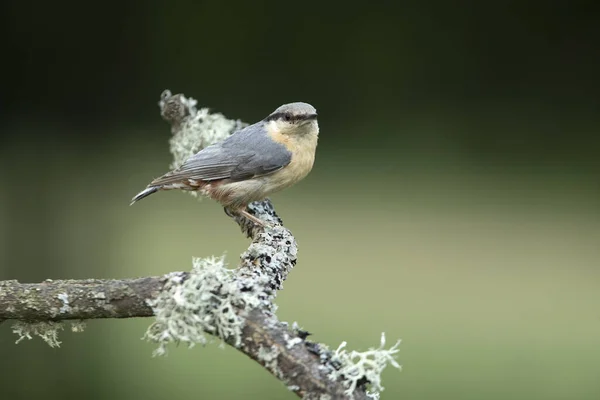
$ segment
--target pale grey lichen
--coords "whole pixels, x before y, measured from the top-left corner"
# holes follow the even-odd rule
[[[100,291],[98,292],[93,294],[93,298],[95,299],[104,300],[106,299],[106,294],[104,292]]]
[[[261,346],[258,349],[257,357],[258,361],[262,363],[277,377],[283,380],[284,376],[278,365],[278,356],[280,355],[280,351],[276,346],[268,348]]]
[[[71,331],[75,333],[80,333],[84,331],[86,327],[87,326],[85,321],[83,320],[79,320],[71,322]]]
[[[61,293],[57,295],[58,299],[62,301],[63,303],[63,307],[62,305],[58,313],[67,313],[71,311],[71,308],[69,304],[69,297],[67,293]]]
[[[379,400],[380,398],[380,392],[376,391],[371,391],[367,390],[366,393],[366,395],[369,399],[374,400]]]
[[[295,337],[287,340],[286,348],[289,349],[293,348],[294,346],[303,342],[303,339],[299,337]]]
[[[12,326],[13,333],[17,334],[19,337],[15,343],[17,344],[26,339],[31,340],[34,336],[38,336],[51,347],[60,347],[61,342],[58,339],[58,331],[64,329],[62,324],[58,322],[49,321],[31,322],[17,321]]]
[[[288,390],[295,392],[296,391],[300,390],[300,387],[296,385],[291,385],[287,386]]]
[[[177,273],[169,275],[163,289],[157,298],[148,301],[154,312],[156,320],[148,329],[144,338],[160,344],[153,355],[162,355],[166,353],[166,346],[170,343],[184,343],[191,347],[195,345],[209,343],[205,333],[213,334],[236,347],[241,346],[242,331],[245,321],[242,313],[261,304],[258,296],[265,296],[256,290],[241,291],[233,270],[227,269],[223,257],[210,257],[208,258],[194,258],[193,269],[186,278]]]
[[[58,339],[58,334],[59,330],[64,330],[64,326],[62,322],[48,321],[29,322],[21,321],[16,321],[12,326],[12,330],[18,337],[15,343],[16,345],[25,339],[32,340],[34,335],[39,337],[52,348],[59,347],[61,343]],[[71,322],[71,328],[72,332],[79,333],[84,331],[86,324],[84,320],[79,320]]]
[[[297,255],[297,247],[294,239],[288,230],[279,225],[275,225],[265,229],[241,256],[242,260],[238,277],[241,287],[257,287],[264,290],[265,296],[260,297],[261,302],[260,306],[273,312],[277,311],[274,301],[278,290],[282,289],[288,274],[296,263]]]
[[[348,352],[345,348],[347,343],[343,342],[333,354],[331,360],[341,366],[330,372],[329,378],[333,380],[341,378],[344,385],[347,389],[346,394],[351,395],[356,388],[359,381],[366,379],[369,383],[369,389],[368,393],[371,398],[379,398],[379,392],[385,390],[381,383],[381,374],[388,364],[401,370],[401,366],[397,363],[395,354],[399,352],[398,348],[400,344],[400,339],[395,345],[388,349],[384,349],[385,343],[385,334],[382,332],[380,345],[377,349],[371,348],[367,351],[361,352],[354,351]]]

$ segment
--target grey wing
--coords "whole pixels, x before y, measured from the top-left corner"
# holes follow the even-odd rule
[[[162,185],[174,183],[189,179],[208,181],[223,179],[242,180],[275,172],[291,162],[291,154],[283,145],[272,140],[268,135],[261,122],[254,125],[249,126],[233,134],[222,142],[207,147],[185,161],[179,168],[164,175],[154,180],[150,185]]]
[[[244,129],[231,136],[223,143],[223,147],[226,151],[237,152],[242,149],[250,153],[251,157],[246,159],[238,164],[235,169],[231,171],[230,179],[237,180],[243,180],[276,172],[289,164],[292,158],[292,154],[284,145],[273,140],[268,134],[263,122],[259,122]]]

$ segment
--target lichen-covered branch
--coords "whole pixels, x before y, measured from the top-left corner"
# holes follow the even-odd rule
[[[146,299],[155,298],[164,285],[164,277],[149,277],[145,278],[122,280],[100,280],[96,279],[78,280],[48,280],[37,284],[21,283],[14,280],[0,281],[0,319],[12,319],[36,321],[82,319],[148,317],[154,315],[152,308],[146,304]]]
[[[169,343],[184,343],[190,346],[207,341],[206,334],[218,337],[259,363],[299,396],[308,399],[357,399],[376,398],[381,389],[380,373],[389,364],[400,367],[394,360],[398,343],[386,350],[384,335],[379,348],[360,353],[346,351],[344,342],[334,353],[325,346],[307,340],[308,332],[276,319],[274,299],[296,262],[297,248],[293,234],[283,226],[270,201],[249,204],[248,211],[269,224],[265,229],[237,215],[232,216],[252,242],[235,270],[226,267],[224,257],[195,258],[191,272],[174,272],[164,276],[117,280],[49,280],[34,284],[20,283],[14,280],[0,282],[0,324],[7,319],[17,320],[13,328],[20,340],[38,335],[52,346],[58,346],[57,334],[63,320],[76,320],[72,329],[79,332],[82,328],[81,320],[103,318],[155,317],[144,337],[158,344],[155,354],[165,354]],[[171,123],[173,136],[170,143],[175,167],[203,147],[222,139],[245,124],[204,109],[197,110],[195,100],[165,91],[159,103],[162,117]]]

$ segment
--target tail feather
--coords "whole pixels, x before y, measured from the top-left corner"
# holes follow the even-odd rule
[[[134,197],[132,199],[130,205],[132,205],[136,202],[158,191],[161,188],[158,186],[149,186]]]

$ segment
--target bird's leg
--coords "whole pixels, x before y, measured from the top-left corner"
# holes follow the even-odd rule
[[[242,216],[257,225],[262,227],[269,226],[266,222],[249,213],[246,207],[243,207],[238,209],[234,209],[225,206],[224,211],[229,217],[233,218],[237,216]]]
[[[245,209],[247,208],[243,208],[238,210],[239,214],[240,214],[251,221],[258,225],[264,227],[268,225],[263,221],[251,214]]]

